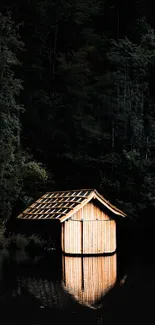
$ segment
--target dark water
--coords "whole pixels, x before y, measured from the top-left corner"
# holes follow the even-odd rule
[[[152,318],[154,315],[155,263],[154,256],[141,253],[136,254],[128,253],[122,254],[118,253],[111,256],[89,257],[68,257],[54,253],[47,257],[29,258],[19,251],[15,257],[5,256],[0,255],[0,324],[32,325],[61,324],[65,323],[74,324],[80,323],[101,324],[127,324],[143,322],[152,323]]]

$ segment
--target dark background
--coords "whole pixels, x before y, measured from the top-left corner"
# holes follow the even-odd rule
[[[155,189],[155,161],[154,157],[155,147],[155,97],[154,93],[155,65],[155,40],[154,3],[150,1],[126,1],[122,2],[97,0],[61,1],[38,0],[12,1],[2,0],[0,6],[1,15],[0,20],[0,95],[0,191],[1,203],[0,210],[1,220],[6,220],[22,211],[28,205],[46,191],[75,189],[82,188],[95,188],[116,206],[124,211],[132,218],[149,229],[154,223]]]

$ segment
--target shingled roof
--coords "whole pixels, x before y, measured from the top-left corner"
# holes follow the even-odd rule
[[[72,214],[76,212],[90,201],[93,199],[96,199],[113,213],[120,216],[125,217],[126,215],[125,213],[115,207],[94,189],[80,189],[82,190],[62,191],[49,192],[45,194],[31,205],[16,218],[21,219],[58,219],[62,222],[69,218]]]

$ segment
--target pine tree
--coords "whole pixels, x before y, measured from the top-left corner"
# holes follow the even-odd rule
[[[12,203],[15,199],[20,186],[19,167],[21,164],[21,156],[19,151],[20,141],[20,128],[19,113],[22,107],[18,102],[19,94],[22,88],[22,81],[16,77],[16,70],[19,64],[17,56],[19,51],[23,48],[23,44],[19,36],[18,31],[10,15],[6,16],[0,15],[0,195],[1,199],[0,212],[0,218],[8,218],[11,210]]]

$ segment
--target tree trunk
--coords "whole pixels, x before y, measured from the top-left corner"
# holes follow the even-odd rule
[[[52,66],[52,82],[53,92],[54,94],[54,90],[55,86],[54,88],[55,76],[55,72],[56,56],[56,48],[57,44],[58,28],[58,22],[56,25],[54,37],[53,53]]]
[[[18,105],[17,112],[17,118],[18,122],[17,129],[17,147],[19,150],[20,146],[20,141],[21,143],[20,138],[20,109]]]
[[[148,147],[149,139],[147,135],[146,140],[146,150],[145,159],[148,160]]]

